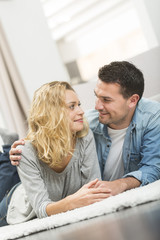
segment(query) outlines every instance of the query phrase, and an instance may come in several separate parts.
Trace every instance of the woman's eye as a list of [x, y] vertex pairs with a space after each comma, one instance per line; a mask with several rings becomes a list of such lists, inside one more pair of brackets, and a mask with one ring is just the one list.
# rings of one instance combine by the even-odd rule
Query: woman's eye
[[72, 110], [74, 110], [77, 106], [80, 107], [81, 105], [81, 103], [77, 103], [79, 104], [73, 104], [68, 107]]
[[68, 107], [73, 110], [74, 109], [74, 105], [72, 105], [70, 106]]

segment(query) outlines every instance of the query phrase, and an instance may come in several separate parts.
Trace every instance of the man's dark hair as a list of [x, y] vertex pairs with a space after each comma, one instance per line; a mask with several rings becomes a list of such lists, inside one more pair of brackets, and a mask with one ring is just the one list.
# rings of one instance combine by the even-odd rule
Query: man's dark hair
[[109, 63], [111, 64], [105, 65], [99, 69], [98, 76], [101, 81], [108, 83], [118, 83], [121, 87], [121, 94], [122, 94], [124, 98], [128, 98], [134, 94], [138, 94], [140, 98], [142, 97], [144, 89], [144, 79], [143, 74], [139, 69], [129, 62], [125, 61], [117, 61], [113, 62]]

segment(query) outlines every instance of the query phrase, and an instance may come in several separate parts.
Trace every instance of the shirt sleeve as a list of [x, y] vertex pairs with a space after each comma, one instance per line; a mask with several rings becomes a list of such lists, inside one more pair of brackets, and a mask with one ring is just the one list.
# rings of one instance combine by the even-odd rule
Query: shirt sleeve
[[31, 145], [31, 142], [30, 144], [26, 142], [24, 146], [19, 146], [18, 148], [22, 149], [22, 157], [20, 163], [18, 167], [18, 171], [20, 178], [25, 190], [30, 203], [38, 218], [42, 218], [47, 216], [46, 210], [46, 206], [50, 203], [52, 202], [50, 198], [46, 187], [44, 181], [41, 176], [41, 171], [39, 163], [38, 165], [38, 160], [36, 154]]
[[83, 138], [83, 154], [81, 158], [81, 167], [82, 185], [83, 185], [97, 178], [100, 180], [101, 180], [101, 176], [99, 164], [98, 160], [97, 155], [96, 149], [95, 142], [92, 131], [90, 129], [89, 132], [87, 136]]
[[140, 152], [141, 160], [138, 165], [139, 165], [139, 169], [136, 171], [131, 172], [125, 175], [124, 177], [126, 177], [130, 176], [134, 177], [140, 181], [142, 186], [160, 179], [160, 111], [158, 111], [155, 115], [151, 117], [149, 122], [144, 131], [144, 133], [142, 137], [142, 143]]

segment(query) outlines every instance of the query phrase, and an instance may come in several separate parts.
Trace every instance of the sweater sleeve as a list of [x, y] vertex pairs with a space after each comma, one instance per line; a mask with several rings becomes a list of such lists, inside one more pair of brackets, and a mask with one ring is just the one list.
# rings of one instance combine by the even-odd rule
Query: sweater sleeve
[[90, 129], [89, 132], [87, 136], [83, 138], [83, 153], [81, 157], [81, 167], [82, 185], [83, 185], [97, 178], [100, 180], [101, 180], [101, 177], [99, 163], [98, 161], [96, 149], [95, 142], [92, 131]]
[[41, 175], [41, 170], [40, 166], [38, 162], [39, 161], [36, 155], [36, 151], [33, 148], [32, 144], [28, 142], [26, 142], [24, 146], [18, 146], [18, 148], [22, 149], [22, 157], [20, 163], [18, 167], [18, 172], [22, 183], [26, 192], [29, 201], [32, 207], [38, 218], [42, 218], [47, 216], [46, 210], [46, 206], [50, 203], [52, 202], [50, 198], [46, 187], [43, 179]]

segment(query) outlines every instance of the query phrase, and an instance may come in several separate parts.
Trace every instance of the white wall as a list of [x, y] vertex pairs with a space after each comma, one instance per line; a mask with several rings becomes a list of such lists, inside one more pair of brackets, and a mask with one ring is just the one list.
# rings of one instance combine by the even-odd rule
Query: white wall
[[[19, 71], [26, 87], [29, 96], [32, 97], [34, 90], [44, 83], [53, 80], [69, 80], [69, 77], [59, 55], [56, 44], [53, 41], [50, 35], [44, 15], [41, 7], [40, 0], [0, 0], [0, 20], [3, 26]], [[139, 16], [143, 19], [143, 26], [147, 35], [147, 30], [150, 34], [154, 33], [152, 38], [148, 36], [148, 41], [155, 41], [155, 35], [158, 42], [160, 43], [160, 27], [159, 18], [160, 0], [132, 0], [136, 4]], [[151, 96], [160, 92], [160, 88], [158, 78], [159, 62], [155, 57], [159, 55], [154, 55], [154, 62], [152, 58], [148, 58], [148, 52], [147, 55], [139, 56], [135, 57], [133, 61], [137, 67], [141, 68], [145, 75], [148, 83], [147, 84], [145, 92], [145, 96]], [[92, 89], [86, 89], [88, 94], [92, 94], [93, 86], [91, 86]], [[153, 79], [157, 79], [157, 83], [153, 83]], [[150, 87], [154, 87], [153, 91], [150, 91]], [[84, 95], [80, 95], [80, 99], [82, 99]], [[143, 59], [145, 60], [144, 67], [143, 64]], [[83, 89], [81, 86], [80, 88], [83, 93]], [[147, 17], [145, 17], [147, 13]], [[90, 84], [94, 85], [94, 83]]]
[[[160, 5], [160, 1], [158, 0], [132, 0], [133, 4], [135, 5], [136, 11], [140, 21], [143, 32], [147, 41], [149, 47], [152, 48], [153, 46], [155, 47], [159, 45], [160, 45], [160, 35], [159, 31], [160, 27], [159, 18]], [[157, 34], [157, 33], [159, 33], [159, 38]]]
[[41, 5], [40, 0], [0, 0], [0, 20], [4, 30], [12, 53], [17, 65], [20, 74], [28, 93], [29, 97], [32, 98], [34, 91], [44, 83], [49, 81], [60, 80], [60, 81], [64, 80], [69, 81], [69, 77], [67, 72], [61, 59], [56, 45], [51, 37], [45, 18], [43, 12]]
[[[140, 19], [142, 26], [144, 32], [149, 45], [151, 46], [158, 45], [158, 46], [146, 52], [136, 56], [131, 59], [126, 59], [136, 65], [139, 69], [143, 72], [145, 81], [145, 86], [144, 97], [151, 98], [160, 101], [160, 23], [159, 19], [160, 9], [160, 0], [132, 0], [137, 10], [137, 13]], [[95, 99], [93, 91], [96, 84], [96, 78], [95, 81], [74, 86], [75, 89], [78, 94], [81, 101], [83, 109], [86, 110], [94, 107], [95, 103]]]
[[160, 94], [160, 47], [155, 47], [157, 48], [151, 49], [151, 50], [134, 57], [134, 58], [128, 60], [137, 66], [143, 73], [145, 81], [145, 84], [144, 97], [152, 97], [156, 95]]
[[160, 20], [159, 22], [160, 14], [160, 0], [142, 0], [146, 3], [145, 4], [148, 14], [151, 24], [154, 30], [156, 36], [160, 46]]

